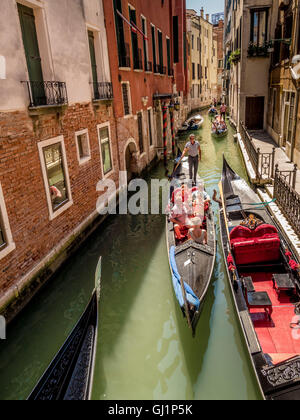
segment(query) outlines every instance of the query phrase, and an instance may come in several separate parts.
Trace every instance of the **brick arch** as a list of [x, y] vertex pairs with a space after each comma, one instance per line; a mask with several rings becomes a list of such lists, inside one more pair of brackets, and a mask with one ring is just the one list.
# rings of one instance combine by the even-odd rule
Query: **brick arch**
[[124, 170], [126, 170], [128, 174], [128, 181], [134, 174], [138, 173], [138, 167], [136, 167], [136, 170], [133, 170], [132, 163], [130, 161], [134, 153], [138, 154], [138, 151], [137, 146], [135, 140], [132, 138], [127, 141], [127, 142], [124, 149]]

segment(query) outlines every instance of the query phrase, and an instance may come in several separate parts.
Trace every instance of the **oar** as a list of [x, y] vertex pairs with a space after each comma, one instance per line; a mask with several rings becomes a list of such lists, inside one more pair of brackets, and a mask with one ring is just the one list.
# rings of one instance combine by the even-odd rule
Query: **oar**
[[187, 316], [188, 325], [192, 330], [192, 325], [190, 317], [189, 308], [186, 295], [186, 291], [184, 286], [184, 282], [182, 276], [180, 276], [181, 287], [184, 300], [186, 316]]

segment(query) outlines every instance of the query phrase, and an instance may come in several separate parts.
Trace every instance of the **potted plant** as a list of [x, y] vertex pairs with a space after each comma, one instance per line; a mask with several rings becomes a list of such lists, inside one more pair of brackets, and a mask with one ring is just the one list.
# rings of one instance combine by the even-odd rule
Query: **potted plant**
[[241, 57], [241, 50], [239, 49], [235, 50], [237, 51], [232, 52], [229, 58], [229, 60], [230, 64], [234, 64], [235, 65], [240, 61]]

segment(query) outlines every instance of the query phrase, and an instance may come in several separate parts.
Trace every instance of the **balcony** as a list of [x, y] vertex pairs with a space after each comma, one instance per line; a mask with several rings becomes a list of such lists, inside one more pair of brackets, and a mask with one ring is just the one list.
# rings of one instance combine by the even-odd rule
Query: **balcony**
[[151, 72], [153, 71], [153, 67], [152, 62], [148, 61], [146, 61], [145, 64], [145, 71], [147, 72]]
[[168, 70], [168, 76], [173, 77], [174, 77], [174, 69], [170, 68]]
[[65, 82], [49, 81], [27, 81], [24, 82], [27, 86], [30, 102], [29, 108], [31, 108], [63, 106], [68, 104], [68, 98], [66, 84]]
[[111, 82], [99, 82], [97, 83], [92, 83], [93, 87], [93, 95], [94, 93], [93, 100], [96, 101], [109, 101], [113, 99], [113, 86]]
[[142, 50], [140, 49], [138, 49], [135, 56], [134, 57], [134, 70], [143, 70], [143, 65], [142, 54]]
[[129, 68], [131, 67], [130, 52], [130, 48], [128, 43], [125, 43], [121, 51], [119, 51], [119, 67], [122, 68]]

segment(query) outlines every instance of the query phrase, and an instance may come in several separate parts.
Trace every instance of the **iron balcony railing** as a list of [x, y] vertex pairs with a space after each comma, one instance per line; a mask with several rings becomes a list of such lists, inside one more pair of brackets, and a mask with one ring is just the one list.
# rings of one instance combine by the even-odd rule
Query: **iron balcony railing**
[[265, 183], [272, 183], [272, 179], [274, 179], [275, 173], [275, 154], [276, 150], [274, 146], [272, 153], [262, 153], [260, 148], [256, 148], [253, 142], [252, 138], [244, 124], [240, 121], [240, 132], [250, 160], [255, 172], [258, 184]]
[[285, 177], [283, 173], [277, 170], [275, 174], [274, 189], [274, 198], [276, 198], [276, 202], [285, 216], [291, 224], [298, 236], [300, 236], [300, 195], [296, 191], [293, 185], [296, 185], [295, 176], [294, 174], [290, 179], [294, 178], [292, 186]]
[[151, 72], [153, 71], [153, 67], [152, 62], [148, 61], [146, 61], [145, 64], [145, 71], [147, 72]]
[[134, 58], [134, 69], [137, 70], [143, 70], [143, 63], [142, 54], [142, 50], [139, 48]]
[[129, 68], [131, 67], [130, 52], [130, 48], [128, 43], [124, 43], [123, 47], [119, 52], [119, 67], [124, 68]]
[[174, 69], [173, 68], [169, 68], [168, 71], [168, 76], [173, 77], [174, 75]]
[[66, 84], [65, 82], [49, 81], [28, 81], [24, 82], [27, 86], [30, 102], [30, 108], [33, 108], [45, 106], [62, 106], [68, 104], [68, 98]]
[[113, 98], [113, 86], [111, 82], [99, 82], [95, 83], [96, 82], [92, 83], [93, 87], [94, 98], [92, 98], [96, 101], [103, 100], [112, 100]]

